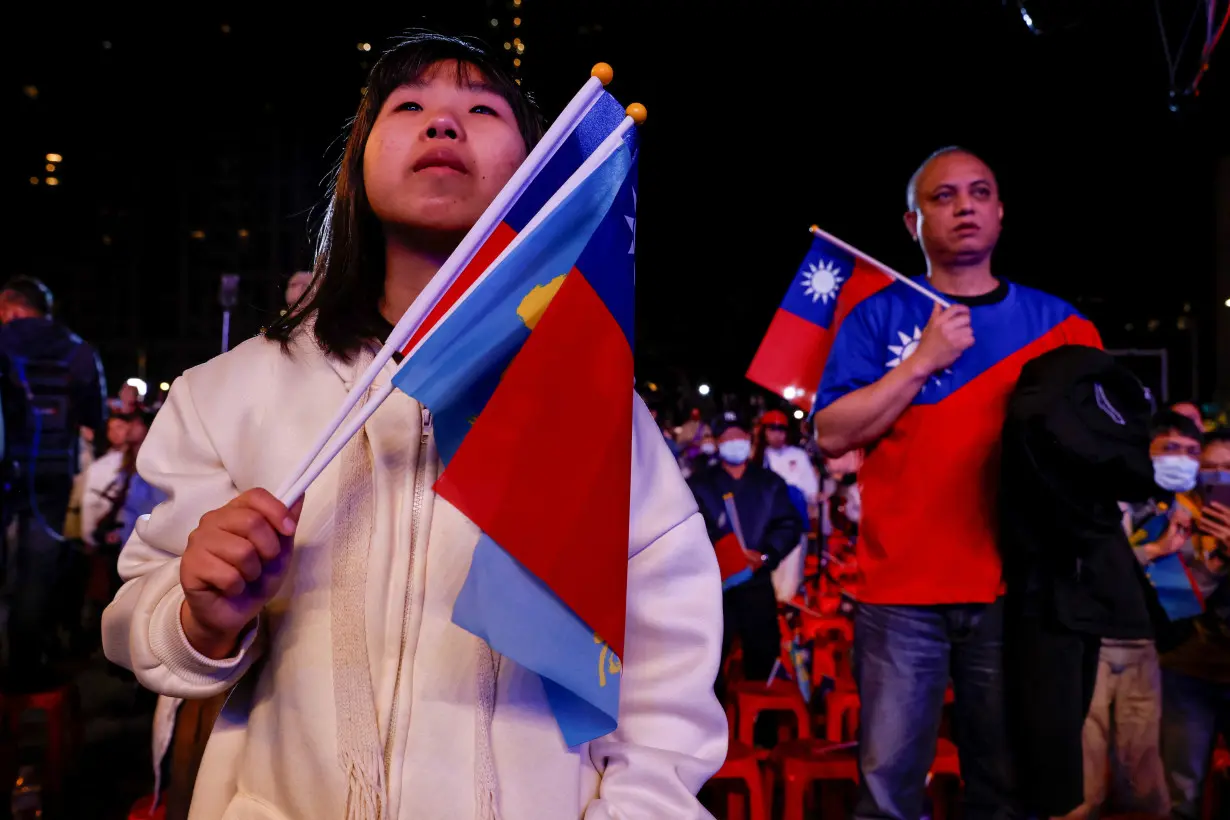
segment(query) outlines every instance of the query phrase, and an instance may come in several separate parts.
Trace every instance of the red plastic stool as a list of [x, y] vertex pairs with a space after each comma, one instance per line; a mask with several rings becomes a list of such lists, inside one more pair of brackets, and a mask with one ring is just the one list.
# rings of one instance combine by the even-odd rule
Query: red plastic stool
[[1226, 748], [1218, 747], [1214, 752], [1209, 771], [1203, 796], [1203, 820], [1210, 820], [1226, 815], [1222, 804], [1226, 801], [1229, 790], [1223, 782], [1230, 776], [1230, 752]]
[[151, 807], [153, 800], [153, 795], [148, 795], [141, 798], [133, 804], [128, 816], [128, 820], [165, 820], [166, 814], [166, 807], [165, 803], [160, 801], [156, 807]]
[[818, 781], [822, 786], [822, 817], [847, 817], [839, 792], [824, 787], [835, 782], [858, 783], [857, 748], [850, 744], [834, 744], [827, 740], [813, 739], [787, 742], [775, 748], [770, 758], [774, 768], [766, 779], [766, 789], [772, 794], [774, 772], [784, 778], [784, 809], [783, 820], [803, 820], [811, 788]]
[[732, 792], [727, 799], [727, 820], [740, 820], [750, 815], [749, 820], [769, 820], [769, 810], [759, 762], [764, 756], [760, 751], [743, 743], [731, 742], [725, 762], [715, 775], [711, 778], [710, 783], [721, 781], [730, 781], [741, 782], [746, 788], [750, 812], [744, 813], [740, 794]]
[[3, 721], [9, 728], [15, 745], [20, 732], [21, 716], [28, 711], [41, 711], [45, 713], [47, 722], [48, 743], [45, 762], [46, 766], [42, 779], [45, 794], [62, 795], [62, 786], [66, 769], [72, 754], [78, 728], [75, 721], [77, 710], [77, 697], [75, 689], [70, 683], [48, 691], [33, 693], [5, 693], [2, 697]]
[[[737, 719], [735, 740], [749, 746], [753, 745], [753, 735], [756, 718], [762, 712], [789, 712], [794, 714], [797, 725], [796, 736], [801, 739], [811, 738], [810, 713], [795, 682], [777, 679], [767, 685], [758, 681], [743, 681], [728, 688], [728, 697], [733, 697], [733, 708]], [[730, 715], [730, 705], [728, 705], [728, 718]]]
[[826, 717], [825, 731], [827, 740], [834, 743], [852, 740], [856, 737], [859, 723], [860, 699], [857, 690], [837, 688], [827, 693], [825, 705]]
[[955, 778], [960, 779], [960, 767], [957, 747], [949, 739], [941, 738], [937, 742], [935, 757], [929, 772], [929, 790], [932, 800], [932, 820], [945, 820], [950, 814], [950, 795], [940, 788], [945, 784], [937, 783], [934, 778], [938, 777]]
[[816, 618], [818, 617], [804, 615], [802, 621], [801, 632], [803, 640], [811, 640], [819, 638], [824, 638], [828, 640], [841, 641], [848, 644], [853, 640], [853, 623], [848, 619], [838, 615]]

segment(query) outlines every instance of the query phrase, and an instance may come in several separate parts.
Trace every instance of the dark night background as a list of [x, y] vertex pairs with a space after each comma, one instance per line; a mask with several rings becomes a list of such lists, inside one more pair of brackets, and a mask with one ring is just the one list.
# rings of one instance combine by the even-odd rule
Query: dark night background
[[[1192, 393], [1192, 347], [1200, 350], [1198, 393], [1211, 399], [1216, 374], [1214, 325], [1227, 312], [1214, 281], [1217, 158], [1227, 152], [1230, 46], [1221, 44], [1197, 97], [1168, 110], [1168, 73], [1154, 4], [1148, 0], [1027, 2], [1042, 35], [1029, 32], [1014, 0], [938, 0], [789, 3], [607, 3], [560, 0], [456, 0], [435, 11], [422, 2], [377, 9], [370, 4], [345, 4], [316, 13], [174, 7], [162, 12], [45, 14], [32, 4], [10, 22], [7, 98], [11, 145], [4, 182], [10, 215], [8, 271], [42, 276], [58, 294], [61, 317], [102, 352], [112, 389], [136, 374], [155, 385], [218, 352], [218, 274], [240, 273], [243, 285], [233, 339], [251, 336], [279, 307], [285, 278], [311, 263], [310, 224], [370, 63], [390, 37], [408, 26], [423, 25], [524, 44], [520, 76], [552, 117], [601, 59], [615, 66], [614, 96], [646, 104], [638, 220], [638, 375], [673, 391], [709, 380], [719, 393], [751, 390], [741, 376], [809, 241], [806, 229], [813, 221], [905, 272], [920, 272], [921, 259], [901, 225], [904, 183], [918, 162], [935, 147], [956, 142], [981, 153], [998, 173], [1008, 216], [996, 266], [1001, 274], [1074, 300], [1099, 326], [1110, 348], [1169, 348], [1171, 399]], [[1174, 53], [1197, 4], [1194, 0], [1163, 0], [1159, 4]], [[1190, 86], [1205, 34], [1197, 18], [1175, 81]], [[47, 153], [62, 154], [54, 188], [45, 182]]]

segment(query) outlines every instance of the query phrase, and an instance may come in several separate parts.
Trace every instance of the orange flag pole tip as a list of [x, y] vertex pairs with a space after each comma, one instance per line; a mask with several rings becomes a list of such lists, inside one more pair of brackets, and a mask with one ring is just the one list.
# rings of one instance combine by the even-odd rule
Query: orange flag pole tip
[[809, 227], [809, 232], [814, 235], [817, 235], [820, 230], [819, 225], [814, 224]]
[[643, 124], [647, 117], [647, 111], [644, 105], [637, 103], [632, 103], [627, 107], [625, 112], [628, 117], [632, 118], [637, 125]]
[[608, 63], [600, 62], [593, 66], [591, 70], [591, 76], [599, 79], [603, 86], [609, 85], [613, 78], [613, 69]]

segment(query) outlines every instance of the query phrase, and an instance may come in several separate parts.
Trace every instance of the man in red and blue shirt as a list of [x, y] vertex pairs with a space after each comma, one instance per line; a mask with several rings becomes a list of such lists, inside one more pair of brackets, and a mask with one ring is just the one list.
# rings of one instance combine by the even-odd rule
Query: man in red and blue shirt
[[920, 814], [947, 684], [952, 681], [967, 818], [1013, 817], [1021, 812], [1014, 793], [1003, 700], [1001, 568], [996, 529], [999, 443], [1009, 396], [1024, 362], [1063, 344], [1101, 345], [1095, 328], [1067, 304], [1046, 294], [995, 278], [990, 259], [1000, 233], [1003, 211], [995, 176], [982, 160], [961, 148], [946, 148], [928, 158], [909, 181], [906, 226], [928, 262], [924, 285], [952, 304], [947, 309], [898, 282], [856, 304], [838, 329], [817, 395], [815, 425], [820, 446], [831, 458], [862, 447], [868, 451], [859, 479], [862, 502], [855, 639], [855, 678], [861, 696], [860, 795], [855, 817], [916, 819]]

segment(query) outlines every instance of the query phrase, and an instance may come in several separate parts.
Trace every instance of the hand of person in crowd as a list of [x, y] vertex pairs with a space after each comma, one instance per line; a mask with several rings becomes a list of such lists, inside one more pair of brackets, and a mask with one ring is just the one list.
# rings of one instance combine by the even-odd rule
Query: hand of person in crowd
[[762, 554], [756, 551], [745, 548], [743, 551], [747, 559], [749, 564], [753, 571], [759, 570], [764, 563]]
[[1224, 505], [1216, 502], [1211, 502], [1203, 506], [1197, 520], [1197, 529], [1201, 532], [1212, 537], [1224, 547], [1230, 547], [1230, 509]]
[[918, 347], [911, 358], [927, 369], [928, 374], [944, 369], [952, 365], [962, 353], [974, 344], [969, 307], [958, 304], [942, 309], [936, 304], [926, 327], [923, 331]]
[[1146, 558], [1150, 561], [1178, 552], [1191, 535], [1191, 526], [1190, 519], [1178, 514], [1180, 510], [1176, 510], [1176, 514], [1172, 517], [1167, 530], [1163, 536], [1145, 547]]
[[193, 647], [208, 657], [219, 659], [230, 656], [243, 631], [278, 591], [289, 567], [294, 535], [302, 505], [301, 501], [289, 510], [269, 492], [255, 488], [242, 494], [223, 507], [206, 513], [190, 536], [180, 566], [181, 585], [186, 596], [180, 615], [184, 633]]

